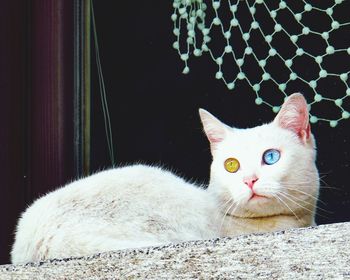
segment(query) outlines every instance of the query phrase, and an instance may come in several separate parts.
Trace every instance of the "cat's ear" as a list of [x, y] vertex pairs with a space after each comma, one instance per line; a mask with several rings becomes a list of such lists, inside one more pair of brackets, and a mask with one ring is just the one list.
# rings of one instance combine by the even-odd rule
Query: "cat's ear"
[[227, 128], [225, 124], [224, 124], [211, 114], [207, 111], [203, 109], [199, 109], [199, 114], [203, 125], [204, 131], [211, 145], [212, 152], [215, 147], [216, 149], [217, 144], [221, 142], [225, 139], [227, 132]]
[[277, 125], [281, 127], [295, 132], [304, 143], [310, 138], [311, 130], [310, 131], [309, 115], [308, 110], [307, 103], [303, 95], [299, 93], [294, 93], [287, 98], [283, 104], [279, 112], [274, 121]]

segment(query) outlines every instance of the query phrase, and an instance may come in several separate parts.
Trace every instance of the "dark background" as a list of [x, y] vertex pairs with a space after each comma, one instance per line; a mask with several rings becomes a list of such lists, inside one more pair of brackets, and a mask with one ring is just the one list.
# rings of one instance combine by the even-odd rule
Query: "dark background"
[[20, 214], [36, 199], [47, 192], [60, 186], [71, 180], [75, 177], [74, 162], [74, 124], [73, 111], [74, 89], [74, 2], [70, 0], [2, 0], [0, 14], [0, 35], [2, 39], [0, 46], [0, 94], [1, 98], [0, 109], [0, 175], [1, 181], [0, 190], [0, 264], [9, 262], [9, 253], [13, 242], [15, 227]]
[[[198, 114], [198, 108], [204, 108], [227, 124], [241, 128], [251, 127], [271, 121], [275, 115], [267, 105], [255, 105], [255, 94], [246, 81], [239, 82], [234, 91], [229, 91], [221, 80], [215, 80], [216, 67], [208, 55], [190, 60], [190, 73], [186, 75], [182, 74], [183, 64], [172, 44], [176, 37], [172, 33], [173, 23], [170, 19], [173, 10], [171, 1], [158, 0], [150, 2], [138, 2], [137, 9], [133, 2], [114, 3], [107, 1], [95, 1], [96, 22], [113, 131], [116, 165], [138, 162], [161, 164], [174, 169], [188, 179], [194, 179], [200, 182], [208, 182], [211, 158], [207, 141], [202, 129]], [[318, 210], [316, 222], [320, 224], [346, 221], [350, 220], [350, 194], [348, 185], [350, 126], [349, 120], [344, 120], [335, 128], [331, 128], [328, 122], [319, 122], [311, 126], [317, 142], [318, 157], [317, 164], [322, 179], [321, 186], [319, 207], [327, 211]], [[102, 116], [96, 77], [95, 73], [93, 96], [92, 163], [93, 170], [110, 166]], [[319, 92], [330, 98], [338, 98], [344, 95], [344, 90], [336, 79], [330, 78], [328, 82], [320, 83]], [[309, 81], [318, 76], [318, 70], [313, 67], [308, 59], [300, 59], [294, 69]], [[268, 84], [262, 91], [262, 95], [272, 104], [281, 105], [283, 96], [273, 84]], [[336, 110], [326, 102], [315, 105], [316, 115], [331, 118], [339, 117], [340, 109]], [[311, 35], [311, 39], [300, 42], [305, 49], [317, 54], [324, 52], [324, 43]], [[315, 94], [303, 83], [295, 81], [287, 89], [288, 94], [301, 91], [310, 102]], [[334, 33], [330, 37], [330, 42], [335, 46], [350, 45], [349, 27], [342, 33]], [[321, 29], [328, 23], [326, 18], [314, 13], [311, 18], [305, 16], [306, 23]], [[350, 66], [349, 56], [333, 58], [334, 72], [343, 70], [344, 61]], [[349, 10], [349, 2], [342, 4], [343, 11], [335, 9], [334, 17], [341, 22], [345, 20], [344, 11]], [[282, 51], [288, 47], [282, 38], [277, 48]], [[252, 22], [248, 16], [244, 21], [244, 11], [239, 15], [243, 17], [243, 27]], [[328, 7], [332, 1], [322, 1], [321, 8]], [[349, 98], [345, 98], [344, 107], [349, 109]], [[237, 39], [235, 45], [238, 50], [243, 44]], [[279, 1], [271, 1], [269, 5], [277, 7]], [[303, 7], [296, 4], [292, 7], [299, 11]], [[255, 71], [256, 66], [252, 65], [247, 71]], [[280, 19], [288, 25], [289, 18]], [[261, 52], [262, 45], [258, 45], [257, 52]], [[217, 46], [212, 42], [213, 50]], [[314, 5], [318, 2], [308, 1]]]

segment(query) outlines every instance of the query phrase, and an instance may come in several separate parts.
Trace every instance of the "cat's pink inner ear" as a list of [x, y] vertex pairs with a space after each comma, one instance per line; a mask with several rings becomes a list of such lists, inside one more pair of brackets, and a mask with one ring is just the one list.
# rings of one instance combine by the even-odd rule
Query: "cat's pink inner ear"
[[309, 139], [311, 131], [309, 121], [309, 115], [306, 101], [302, 94], [296, 93], [289, 96], [282, 106], [282, 107], [275, 119], [279, 126], [286, 129], [294, 131], [301, 139], [305, 141], [305, 140]]
[[200, 109], [199, 112], [200, 116], [203, 126], [205, 132], [210, 143], [213, 145], [217, 144], [224, 140], [226, 133], [225, 125], [222, 123], [216, 118], [208, 112], [206, 110]]

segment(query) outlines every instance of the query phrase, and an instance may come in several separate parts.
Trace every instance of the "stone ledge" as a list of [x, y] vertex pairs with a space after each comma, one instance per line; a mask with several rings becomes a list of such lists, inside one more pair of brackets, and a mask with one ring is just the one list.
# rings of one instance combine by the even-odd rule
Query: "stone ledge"
[[181, 244], [135, 250], [128, 250], [104, 253], [88, 257], [60, 260], [14, 266], [10, 265], [0, 266], [0, 279], [132, 279], [136, 278], [159, 279], [350, 279], [350, 222], [348, 223], [340, 223], [307, 228], [289, 230], [265, 234], [254, 234], [232, 238], [224, 238], [212, 240], [188, 242]]

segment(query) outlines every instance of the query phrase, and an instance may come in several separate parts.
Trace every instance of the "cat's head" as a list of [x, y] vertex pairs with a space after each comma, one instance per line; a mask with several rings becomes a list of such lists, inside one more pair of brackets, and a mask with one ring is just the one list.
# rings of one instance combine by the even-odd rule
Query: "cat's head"
[[283, 214], [290, 215], [313, 214], [318, 194], [319, 180], [315, 162], [316, 155], [315, 142], [310, 129], [308, 110], [306, 101], [301, 94], [296, 93], [287, 98], [277, 116], [271, 123], [247, 129], [232, 128], [224, 124], [208, 112], [202, 109], [199, 110], [204, 129], [210, 143], [213, 160], [211, 167], [209, 190], [218, 195], [222, 207], [222, 211], [234, 216], [243, 217], [263, 217]]

